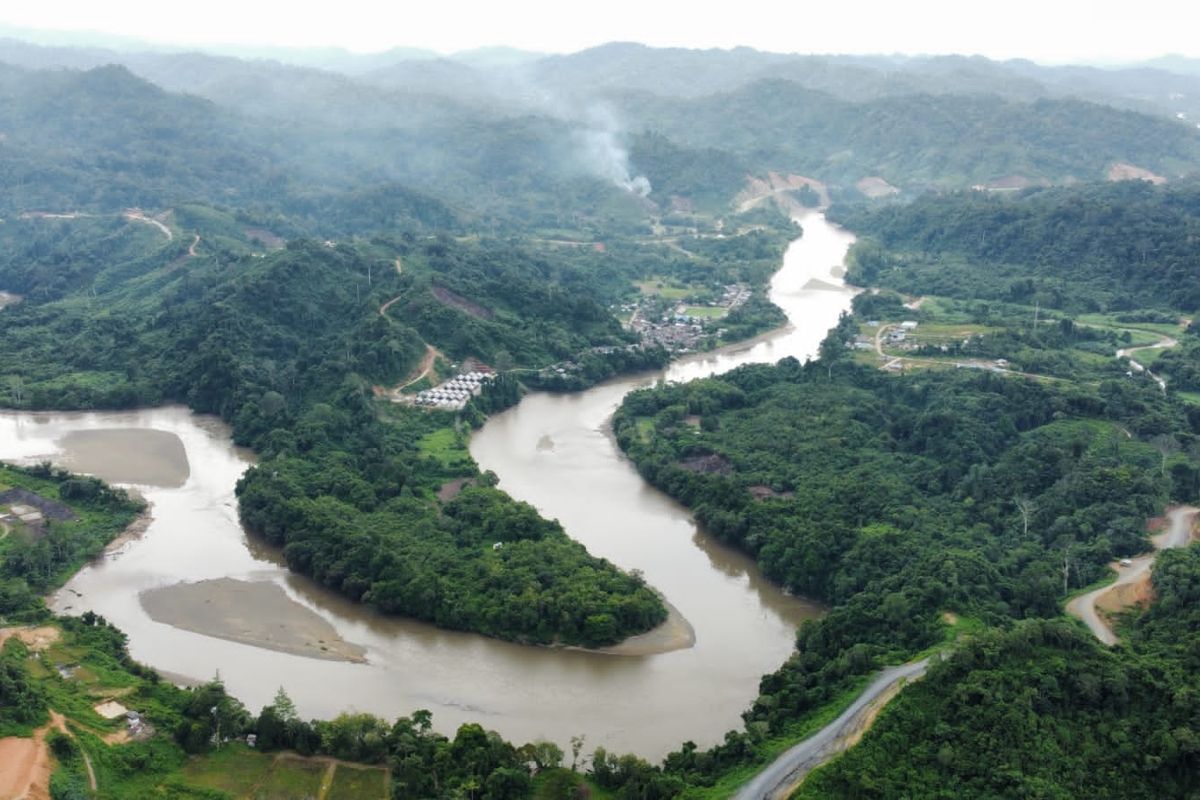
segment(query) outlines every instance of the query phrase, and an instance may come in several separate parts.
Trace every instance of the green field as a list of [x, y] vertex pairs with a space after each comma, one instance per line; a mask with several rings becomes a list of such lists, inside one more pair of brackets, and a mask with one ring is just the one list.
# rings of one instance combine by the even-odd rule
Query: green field
[[696, 317], [713, 319], [725, 317], [729, 313], [729, 309], [724, 307], [700, 306], [688, 306], [684, 313], [689, 316]]
[[388, 796], [387, 773], [379, 769], [353, 767], [346, 765], [338, 765], [326, 800], [381, 800]]
[[646, 280], [636, 281], [634, 285], [645, 295], [656, 296], [671, 300], [679, 300], [705, 291], [705, 287], [698, 285], [684, 284], [677, 281], [661, 278], [652, 278]]
[[206, 756], [192, 759], [171, 782], [179, 781], [188, 786], [221, 791], [241, 800], [302, 800], [323, 797], [327, 800], [381, 800], [387, 796], [387, 777], [384, 769], [369, 767], [353, 767], [342, 765], [334, 767], [332, 782], [322, 796], [323, 783], [332, 763], [328, 759], [302, 757], [290, 754], [262, 754], [240, 744], [230, 744]]
[[445, 426], [423, 436], [417, 444], [422, 455], [436, 460], [444, 467], [455, 467], [467, 454], [466, 448], [461, 436], [452, 428]]
[[241, 798], [265, 780], [273, 759], [239, 744], [227, 746], [204, 757], [197, 757], [190, 760], [179, 775], [185, 783], [219, 790]]

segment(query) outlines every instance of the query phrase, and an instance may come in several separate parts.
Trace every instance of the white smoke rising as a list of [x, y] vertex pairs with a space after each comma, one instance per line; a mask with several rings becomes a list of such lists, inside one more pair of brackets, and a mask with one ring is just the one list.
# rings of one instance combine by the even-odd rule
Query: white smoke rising
[[652, 191], [650, 181], [643, 175], [631, 175], [628, 151], [620, 142], [620, 127], [612, 110], [608, 106], [598, 105], [588, 109], [583, 120], [587, 128], [580, 134], [581, 146], [585, 162], [591, 171], [621, 188], [645, 198]]

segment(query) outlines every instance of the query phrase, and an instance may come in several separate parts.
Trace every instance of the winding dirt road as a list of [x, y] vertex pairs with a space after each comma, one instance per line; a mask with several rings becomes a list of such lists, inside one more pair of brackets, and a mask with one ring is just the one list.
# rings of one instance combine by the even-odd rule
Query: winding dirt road
[[1068, 603], [1066, 609], [1068, 613], [1083, 621], [1098, 640], [1109, 646], [1116, 644], [1117, 638], [1107, 622], [1097, 609], [1097, 604], [1105, 605], [1106, 599], [1111, 607], [1127, 606], [1124, 595], [1130, 591], [1124, 587], [1131, 587], [1140, 581], [1149, 580], [1149, 572], [1158, 553], [1163, 550], [1183, 547], [1189, 544], [1195, 518], [1200, 509], [1189, 507], [1180, 507], [1168, 511], [1169, 528], [1165, 532], [1152, 538], [1155, 551], [1130, 560], [1129, 566], [1111, 565], [1119, 573], [1116, 581], [1075, 598]]
[[1128, 359], [1132, 370], [1139, 373], [1144, 372], [1157, 382], [1162, 391], [1166, 392], [1166, 381], [1151, 371], [1132, 357], [1133, 354], [1142, 351], [1158, 349], [1164, 349], [1176, 346], [1179, 342], [1172, 337], [1163, 336], [1158, 342], [1148, 345], [1118, 349], [1115, 356], [1119, 359]]
[[870, 726], [878, 712], [900, 689], [904, 682], [918, 679], [924, 675], [932, 660], [927, 658], [879, 671], [871, 683], [839, 717], [816, 733], [786, 751], [748, 783], [734, 796], [736, 800], [778, 800], [789, 796], [809, 772], [856, 744]]
[[128, 210], [123, 213], [123, 216], [126, 220], [140, 222], [154, 226], [165, 236], [168, 242], [174, 240], [174, 234], [166, 225], [157, 219], [147, 216], [139, 210]]
[[419, 371], [411, 379], [397, 387], [395, 391], [397, 392], [425, 378], [432, 370], [437, 356], [439, 355], [439, 351], [431, 345], [426, 344], [426, 352], [418, 368]]

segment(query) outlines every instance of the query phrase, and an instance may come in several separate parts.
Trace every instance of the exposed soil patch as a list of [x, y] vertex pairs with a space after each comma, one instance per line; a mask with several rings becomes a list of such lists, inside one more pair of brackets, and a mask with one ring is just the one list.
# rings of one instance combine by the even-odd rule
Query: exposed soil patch
[[1145, 180], [1157, 185], [1167, 183], [1166, 178], [1143, 168], [1131, 164], [1118, 162], [1112, 165], [1108, 170], [1107, 177], [1109, 181]]
[[858, 181], [855, 185], [859, 192], [868, 198], [875, 199], [891, 196], [899, 193], [900, 189], [890, 184], [880, 176], [868, 176]]
[[22, 300], [22, 296], [10, 292], [0, 291], [0, 310], [10, 305], [14, 305]]
[[1109, 616], [1116, 614], [1135, 606], [1143, 609], [1148, 608], [1155, 598], [1150, 572], [1147, 572], [1131, 583], [1115, 585], [1110, 591], [1100, 596], [1096, 601], [1096, 607], [1102, 612]]
[[765, 485], [754, 485], [747, 488], [751, 494], [756, 500], [761, 501], [774, 498], [779, 498], [788, 499], [794, 497], [794, 492], [777, 492], [770, 487]]
[[494, 312], [444, 287], [434, 285], [430, 290], [437, 300], [443, 304], [461, 311], [479, 319], [491, 320], [495, 317]]
[[822, 207], [827, 207], [830, 201], [827, 187], [820, 181], [800, 175], [783, 175], [770, 171], [765, 179], [748, 176], [746, 187], [734, 200], [739, 213], [743, 213], [769, 199], [787, 213], [799, 213], [805, 209], [792, 193], [800, 190], [807, 186], [818, 194]]
[[692, 456], [677, 462], [679, 467], [686, 470], [699, 473], [728, 475], [733, 471], [731, 463], [723, 456], [713, 453], [708, 454]]
[[139, 596], [142, 606], [153, 620], [181, 629], [266, 649], [317, 659], [360, 662], [365, 661], [365, 650], [342, 639], [330, 623], [318, 614], [292, 599], [275, 583], [260, 581], [251, 582], [225, 578], [196, 582], [184, 583], [143, 591]]
[[14, 637], [20, 640], [33, 652], [41, 652], [59, 640], [61, 634], [58, 628], [51, 626], [45, 626], [36, 628], [20, 627], [0, 628], [0, 649], [8, 639]]
[[19, 798], [23, 800], [50, 800], [49, 787], [52, 764], [49, 748], [45, 742], [46, 735], [52, 728], [67, 734], [64, 718], [52, 710], [50, 723], [34, 732], [33, 738], [8, 737], [0, 740], [0, 798]]
[[128, 712], [128, 708], [114, 700], [109, 700], [94, 706], [95, 712], [102, 717], [111, 720], [123, 716]]
[[437, 496], [440, 502], [444, 504], [450, 502], [467, 486], [472, 484], [472, 479], [468, 478], [459, 478], [442, 484], [437, 493]]

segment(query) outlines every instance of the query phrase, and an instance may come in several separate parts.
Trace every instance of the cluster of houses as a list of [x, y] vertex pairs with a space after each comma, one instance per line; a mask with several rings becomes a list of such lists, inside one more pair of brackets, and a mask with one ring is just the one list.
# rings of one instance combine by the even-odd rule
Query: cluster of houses
[[454, 411], [462, 410], [471, 397], [479, 394], [485, 384], [491, 381], [494, 375], [480, 370], [460, 374], [436, 387], [418, 392], [414, 401], [416, 405]]
[[650, 346], [659, 345], [673, 352], [684, 352], [695, 348], [704, 332], [702, 324], [680, 321], [658, 323], [647, 323], [637, 331], [641, 336], [642, 344]]
[[[640, 334], [642, 346], [661, 346], [673, 352], [687, 352], [697, 348], [702, 338], [709, 333], [708, 326], [714, 321], [714, 317], [688, 314], [688, 304], [681, 303], [657, 320], [652, 320], [645, 315], [645, 304], [635, 307], [628, 327]], [[743, 304], [750, 298], [752, 291], [746, 284], [737, 283], [724, 286], [721, 298], [707, 304], [711, 307], [731, 310]], [[720, 329], [714, 333], [719, 338], [726, 330]]]
[[744, 304], [749, 298], [751, 294], [750, 288], [744, 284], [738, 283], [725, 286], [721, 300], [716, 303], [716, 305], [732, 309]]

